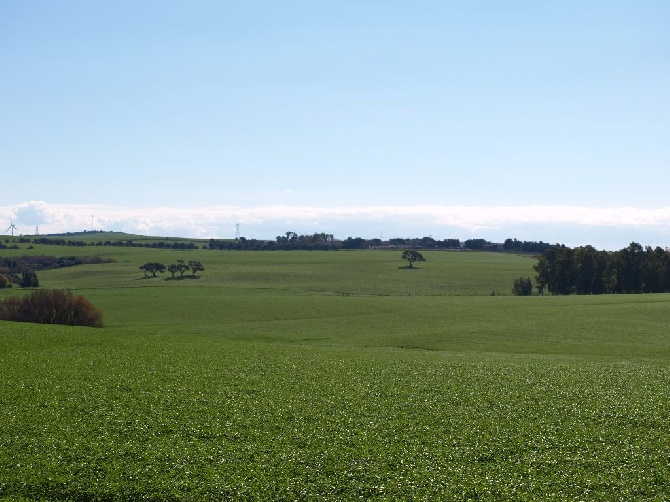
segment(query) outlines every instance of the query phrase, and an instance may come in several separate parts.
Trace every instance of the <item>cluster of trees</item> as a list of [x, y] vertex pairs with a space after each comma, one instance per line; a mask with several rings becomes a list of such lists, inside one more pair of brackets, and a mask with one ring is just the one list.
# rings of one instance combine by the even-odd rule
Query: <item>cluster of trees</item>
[[538, 292], [564, 295], [571, 294], [640, 293], [649, 293], [670, 292], [670, 251], [659, 247], [653, 249], [649, 246], [643, 248], [640, 244], [633, 242], [628, 247], [616, 252], [598, 251], [591, 246], [572, 248], [561, 246], [553, 246], [540, 255], [535, 267]]
[[7, 258], [0, 259], [0, 289], [18, 285], [22, 287], [39, 287], [39, 282], [36, 271], [68, 267], [85, 264], [95, 264], [113, 262], [112, 258], [103, 258], [99, 256], [85, 256], [79, 257], [71, 256], [59, 257], [43, 255], [32, 256], [30, 255]]
[[541, 253], [556, 245], [554, 245], [540, 241], [539, 242], [531, 241], [520, 241], [515, 238], [507, 238], [503, 244], [503, 250], [507, 252], [537, 253]]
[[57, 324], [77, 326], [103, 327], [101, 312], [97, 309], [86, 299], [80, 295], [75, 295], [71, 292], [57, 289], [42, 289], [36, 290], [21, 298], [15, 297], [6, 298], [0, 304], [0, 320], [20, 322], [28, 322], [46, 324]]
[[274, 241], [240, 238], [233, 241], [227, 240], [210, 239], [208, 246], [209, 249], [227, 250], [242, 250], [263, 251], [286, 250], [326, 250], [341, 249], [343, 244], [339, 241], [335, 241], [332, 234], [316, 233], [309, 235], [300, 235], [295, 232], [287, 232], [283, 235], [277, 236]]
[[8, 288], [17, 285], [23, 287], [39, 287], [39, 281], [33, 267], [27, 261], [35, 257], [20, 257], [18, 258], [5, 258], [0, 261], [0, 289]]
[[243, 236], [238, 239], [234, 240], [228, 240], [210, 239], [207, 248], [215, 250], [235, 250], [258, 251], [271, 251], [276, 249], [275, 241], [270, 241], [244, 238]]
[[191, 260], [188, 263], [180, 259], [176, 263], [167, 265], [162, 263], [154, 262], [149, 262], [144, 264], [139, 267], [144, 273], [145, 278], [156, 277], [158, 273], [170, 272], [173, 279], [178, 272], [181, 279], [189, 269], [192, 277], [197, 277], [197, 272], [204, 271], [204, 267], [200, 261]]
[[333, 234], [315, 233], [311, 235], [299, 235], [295, 232], [290, 231], [285, 233], [285, 235], [276, 237], [275, 249], [284, 250], [292, 250], [296, 249], [307, 250], [326, 250], [331, 249], [334, 241]]
[[12, 271], [3, 267], [0, 267], [0, 289], [8, 288], [17, 285], [21, 287], [39, 287], [39, 281], [36, 273], [32, 270], [24, 269], [16, 271]]

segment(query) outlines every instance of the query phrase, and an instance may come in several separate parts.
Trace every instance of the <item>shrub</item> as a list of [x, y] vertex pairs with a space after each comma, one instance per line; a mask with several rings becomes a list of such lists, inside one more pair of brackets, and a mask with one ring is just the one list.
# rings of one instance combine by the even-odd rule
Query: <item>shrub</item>
[[528, 296], [532, 294], [532, 283], [529, 277], [524, 278], [520, 277], [516, 279], [515, 278], [512, 290], [513, 294], [521, 296]]
[[102, 313], [81, 295], [75, 295], [69, 291], [54, 289], [35, 290], [21, 299], [13, 297], [5, 299], [0, 305], [0, 319], [9, 321], [28, 322], [47, 324], [58, 324], [76, 326], [102, 327]]
[[21, 300], [17, 297], [9, 297], [0, 302], [0, 320], [6, 320], [11, 321], [18, 320], [18, 311]]

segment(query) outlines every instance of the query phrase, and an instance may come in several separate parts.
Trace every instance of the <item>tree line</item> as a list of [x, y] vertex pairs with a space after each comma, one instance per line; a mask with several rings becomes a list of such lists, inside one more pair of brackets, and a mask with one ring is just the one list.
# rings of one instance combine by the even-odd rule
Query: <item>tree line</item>
[[39, 287], [39, 281], [37, 275], [37, 271], [68, 267], [85, 264], [95, 264], [112, 262], [113, 258], [103, 258], [99, 256], [79, 256], [81, 257], [69, 256], [59, 257], [44, 255], [24, 255], [24, 256], [0, 258], [0, 289], [11, 287], [15, 285], [23, 287]]
[[184, 250], [199, 249], [199, 246], [193, 242], [175, 241], [168, 241], [137, 242], [130, 239], [126, 240], [117, 240], [113, 241], [109, 240], [91, 242], [61, 238], [43, 237], [37, 237], [32, 239], [27, 237], [20, 237], [18, 243], [29, 243], [47, 245], [69, 246], [74, 247], [97, 246], [135, 247], [151, 248], [156, 249], [171, 249]]
[[643, 248], [639, 243], [633, 242], [627, 247], [615, 252], [598, 251], [590, 245], [582, 247], [572, 248], [557, 245], [543, 252], [534, 268], [537, 273], [536, 278], [538, 291], [541, 295], [545, 290], [550, 293], [563, 295], [574, 294], [641, 293], [659, 293], [670, 292], [670, 250], [657, 247], [652, 249], [649, 245]]
[[[554, 245], [538, 241], [520, 241], [515, 238], [508, 238], [501, 245], [482, 238], [473, 238], [462, 241], [456, 238], [435, 239], [430, 236], [418, 238], [391, 238], [384, 241], [379, 238], [348, 237], [343, 240], [334, 239], [333, 235], [325, 233], [304, 234], [288, 231], [272, 240], [249, 239], [242, 237], [235, 239], [210, 239], [208, 244], [202, 245], [202, 249], [267, 251], [278, 250], [345, 250], [395, 247], [446, 250], [497, 251], [531, 253], [541, 253]], [[200, 249], [199, 245], [193, 242], [163, 240], [148, 242], [128, 240], [110, 240], [88, 241], [58, 237], [29, 237], [23, 236], [18, 238], [19, 243], [80, 247], [91, 246], [140, 247], [158, 249], [193, 250]], [[14, 248], [18, 248], [15, 243]]]
[[277, 236], [275, 240], [262, 240], [241, 238], [234, 240], [228, 240], [210, 239], [207, 247], [211, 249], [226, 250], [253, 250], [257, 251], [288, 250], [343, 250], [385, 248], [406, 248], [450, 250], [493, 251], [539, 253], [553, 246], [545, 242], [521, 241], [509, 238], [502, 244], [497, 244], [485, 239], [477, 238], [462, 241], [456, 238], [446, 238], [442, 240], [437, 240], [429, 236], [420, 238], [391, 238], [385, 241], [379, 238], [366, 239], [359, 237], [348, 237], [343, 240], [335, 240], [332, 234], [318, 233], [301, 235], [295, 232], [289, 231], [283, 235]]
[[144, 278], [157, 277], [157, 273], [163, 273], [167, 272], [171, 273], [173, 280], [178, 272], [180, 278], [183, 278], [185, 273], [190, 270], [191, 272], [191, 277], [197, 277], [197, 272], [204, 271], [204, 267], [200, 261], [191, 260], [188, 263], [180, 259], [176, 263], [170, 264], [165, 264], [157, 262], [147, 262], [139, 267], [144, 273]]

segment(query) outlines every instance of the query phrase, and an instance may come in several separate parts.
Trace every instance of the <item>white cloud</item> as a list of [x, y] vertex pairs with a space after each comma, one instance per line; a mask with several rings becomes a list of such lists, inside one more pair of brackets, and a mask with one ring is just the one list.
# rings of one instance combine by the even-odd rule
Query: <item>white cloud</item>
[[[158, 207], [150, 208], [133, 208], [117, 206], [74, 204], [52, 204], [42, 201], [29, 201], [16, 206], [0, 207], [0, 215], [8, 224], [11, 218], [21, 234], [32, 235], [38, 225], [41, 234], [88, 230], [111, 230], [151, 235], [175, 235], [195, 237], [233, 237], [237, 222], [245, 229], [245, 235], [261, 238], [271, 238], [289, 229], [300, 232], [323, 231], [335, 233], [337, 237], [356, 236], [371, 237], [369, 230], [365, 236], [365, 229], [372, 229], [376, 236], [379, 228], [389, 229], [386, 235], [411, 229], [417, 229], [412, 237], [421, 236], [422, 232], [437, 234], [442, 231], [481, 232], [481, 237], [492, 238], [487, 233], [508, 228], [553, 226], [626, 230], [636, 229], [657, 230], [666, 236], [670, 233], [670, 208], [646, 209], [630, 207], [597, 208], [573, 206], [543, 205], [515, 206], [442, 206], [432, 205], [325, 207], [315, 206], [271, 205], [250, 207], [234, 206], [216, 206], [185, 208]], [[347, 235], [339, 235], [331, 229], [338, 229]], [[567, 243], [571, 240], [567, 236], [560, 241]], [[533, 239], [542, 241], [542, 235]]]

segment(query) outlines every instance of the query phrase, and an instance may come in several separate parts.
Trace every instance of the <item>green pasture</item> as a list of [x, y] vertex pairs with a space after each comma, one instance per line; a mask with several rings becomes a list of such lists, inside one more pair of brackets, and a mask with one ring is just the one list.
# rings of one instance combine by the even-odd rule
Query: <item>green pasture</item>
[[[532, 258], [494, 253], [429, 252], [418, 270], [404, 270], [399, 251], [271, 252], [174, 251], [139, 248], [38, 246], [11, 252], [62, 255], [84, 252], [114, 257], [115, 262], [40, 272], [41, 286], [69, 288], [83, 294], [105, 313], [105, 329], [0, 323], [0, 498], [46, 500], [662, 500], [670, 498], [670, 295], [539, 297], [511, 296], [513, 278], [533, 275]], [[139, 266], [148, 261], [170, 261], [199, 259], [206, 268], [196, 279], [168, 280], [169, 274], [145, 280]], [[0, 298], [21, 291], [0, 290]]]
[[275, 251], [241, 252], [199, 249], [195, 250], [173, 250], [107, 246], [65, 247], [46, 245], [34, 245], [34, 250], [23, 244], [20, 250], [4, 250], [0, 256], [40, 255], [69, 256], [96, 255], [114, 259], [117, 263], [57, 270], [39, 274], [41, 285], [50, 287], [85, 288], [132, 287], [137, 286], [176, 286], [174, 282], [168, 281], [170, 274], [163, 274], [149, 282], [143, 280], [143, 273], [138, 267], [147, 262], [175, 263], [180, 260], [200, 260], [207, 270], [188, 286], [229, 286], [239, 290], [260, 290], [265, 289], [296, 294], [373, 295], [471, 295], [511, 294], [513, 281], [520, 276], [534, 276], [534, 259], [524, 256], [495, 253], [428, 251], [423, 253], [427, 261], [417, 266], [415, 270], [405, 270], [406, 263], [400, 259], [401, 251], [396, 250], [322, 251]]

